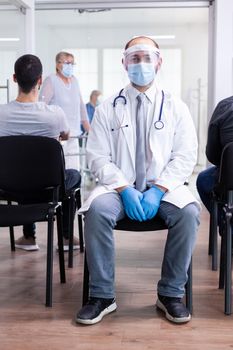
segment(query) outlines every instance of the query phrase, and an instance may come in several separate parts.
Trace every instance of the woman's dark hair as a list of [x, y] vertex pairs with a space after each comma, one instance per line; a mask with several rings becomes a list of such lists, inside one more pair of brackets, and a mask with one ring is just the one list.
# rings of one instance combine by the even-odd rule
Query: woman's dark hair
[[40, 59], [36, 56], [30, 54], [26, 54], [18, 58], [16, 62], [15, 61], [14, 70], [16, 79], [19, 86], [24, 93], [29, 93], [36, 85], [39, 79], [42, 75], [42, 65]]

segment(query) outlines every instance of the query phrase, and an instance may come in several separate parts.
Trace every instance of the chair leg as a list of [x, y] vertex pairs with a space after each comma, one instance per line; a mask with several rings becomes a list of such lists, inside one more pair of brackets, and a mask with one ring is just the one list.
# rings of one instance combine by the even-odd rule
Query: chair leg
[[87, 302], [89, 297], [89, 273], [87, 261], [86, 255], [86, 251], [84, 254], [84, 265], [83, 282], [83, 298], [82, 302], [84, 306]]
[[221, 242], [220, 260], [220, 264], [219, 281], [219, 289], [224, 289], [225, 279], [224, 281], [225, 265], [225, 258], [226, 254], [225, 249], [225, 233], [222, 233]]
[[68, 267], [71, 268], [73, 267], [73, 245], [74, 227], [74, 214], [73, 216], [75, 205], [75, 198], [73, 194], [72, 194], [69, 200], [69, 245], [68, 262]]
[[208, 251], [208, 255], [212, 255], [213, 253], [213, 229], [212, 225], [213, 219], [213, 203], [214, 201], [212, 197], [211, 199], [211, 210], [209, 220], [209, 238]]
[[53, 218], [54, 214], [54, 210], [50, 208], [48, 216], [48, 228], [47, 247], [47, 265], [46, 284], [46, 306], [48, 307], [52, 307], [52, 288], [53, 268], [53, 239], [54, 223]]
[[[10, 237], [11, 251], [15, 251], [15, 244], [14, 231], [14, 227], [12, 226], [9, 227]], [[10, 205], [11, 205], [12, 202], [11, 201], [7, 201], [7, 204]]]
[[[80, 215], [78, 215], [78, 224], [79, 236], [80, 248], [80, 252], [84, 253], [84, 244], [83, 233], [83, 229], [82, 216]], [[77, 190], [76, 197], [77, 208], [78, 210], [81, 206], [81, 194], [80, 189], [78, 192]]]
[[191, 259], [188, 271], [188, 280], [185, 287], [186, 289], [186, 306], [190, 313], [191, 315], [193, 310], [192, 293], [192, 259]]
[[213, 210], [211, 214], [211, 228], [212, 234], [211, 232], [212, 238], [212, 269], [213, 271], [217, 271], [217, 256], [218, 248], [217, 244], [218, 234], [218, 203], [215, 199], [213, 202]]
[[232, 213], [230, 212], [226, 212], [226, 262], [225, 283], [225, 314], [227, 315], [231, 315], [232, 309], [232, 236], [231, 223]]
[[15, 244], [14, 231], [14, 227], [12, 226], [9, 227], [10, 235], [11, 250], [11, 251], [15, 251]]
[[57, 209], [57, 231], [58, 245], [59, 259], [60, 277], [60, 282], [62, 283], [66, 283], [65, 268], [64, 257], [63, 240], [63, 236], [62, 217], [62, 209], [60, 205]]

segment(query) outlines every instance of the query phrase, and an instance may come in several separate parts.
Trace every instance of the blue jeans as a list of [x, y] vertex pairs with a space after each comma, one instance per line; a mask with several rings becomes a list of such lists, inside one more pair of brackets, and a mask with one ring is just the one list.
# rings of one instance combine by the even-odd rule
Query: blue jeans
[[[94, 200], [85, 215], [85, 225], [84, 229], [87, 259], [90, 275], [90, 297], [111, 298], [115, 297], [114, 277], [115, 273], [115, 252], [113, 232], [114, 227], [117, 221], [125, 217], [125, 213], [120, 196], [116, 193], [110, 193], [101, 195]], [[161, 202], [158, 215], [164, 219], [169, 229], [164, 254], [161, 277], [158, 283], [158, 293], [165, 296], [182, 297], [184, 294], [184, 287], [188, 278], [187, 273], [196, 239], [199, 222], [199, 208], [196, 203], [192, 203], [181, 209], [167, 202]]]
[[[79, 187], [81, 183], [81, 176], [79, 172], [77, 170], [73, 169], [69, 169], [65, 170], [65, 189], [68, 190]], [[68, 200], [64, 200], [63, 202], [62, 200], [63, 221], [63, 234], [64, 238], [68, 239], [69, 237], [69, 202]], [[23, 226], [23, 233], [25, 237], [26, 238], [35, 237], [36, 230], [36, 226], [35, 223], [31, 223], [33, 224], [28, 224]]]
[[203, 171], [198, 175], [196, 183], [198, 192], [203, 203], [209, 212], [211, 212], [211, 194], [218, 180], [219, 174], [219, 170], [216, 166], [212, 166]]

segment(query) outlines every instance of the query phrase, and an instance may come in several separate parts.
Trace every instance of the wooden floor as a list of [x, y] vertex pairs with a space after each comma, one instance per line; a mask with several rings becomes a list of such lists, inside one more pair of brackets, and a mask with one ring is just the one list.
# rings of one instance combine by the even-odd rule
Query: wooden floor
[[[67, 269], [67, 281], [66, 285], [60, 285], [59, 280], [57, 252], [54, 253], [55, 259], [53, 308], [44, 307], [45, 292], [46, 225], [39, 223], [37, 235], [41, 251], [28, 253], [17, 250], [14, 254], [10, 251], [8, 231], [1, 228], [0, 256], [0, 350], [45, 350], [81, 349], [92, 350], [117, 350], [121, 349], [138, 350], [150, 349], [165, 350], [207, 350], [233, 349], [233, 316], [225, 316], [223, 312], [224, 300], [223, 291], [218, 290], [218, 273], [210, 270], [210, 259], [207, 253], [208, 227], [208, 214], [203, 209], [199, 234], [193, 261], [193, 276], [194, 311], [192, 321], [185, 325], [176, 325], [169, 323], [155, 307], [156, 293], [156, 283], [159, 278], [166, 231], [151, 233], [116, 232], [117, 260], [116, 277], [118, 310], [105, 317], [102, 322], [93, 326], [86, 326], [76, 325], [74, 321], [74, 314], [81, 307], [83, 254], [75, 252], [74, 269]], [[16, 236], [21, 235], [21, 230], [17, 228]]]

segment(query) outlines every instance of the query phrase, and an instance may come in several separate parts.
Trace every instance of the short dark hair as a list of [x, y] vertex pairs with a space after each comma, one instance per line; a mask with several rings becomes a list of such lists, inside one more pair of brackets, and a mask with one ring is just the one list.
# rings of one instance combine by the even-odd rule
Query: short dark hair
[[24, 93], [29, 93], [36, 85], [39, 79], [42, 75], [42, 65], [40, 60], [37, 56], [29, 54], [27, 54], [18, 58], [16, 62], [15, 61], [14, 70], [16, 79], [19, 86]]
[[138, 38], [145, 38], [150, 39], [153, 43], [155, 47], [159, 49], [159, 46], [156, 41], [151, 38], [151, 37], [143, 35], [139, 35], [141, 36], [136, 36], [131, 39], [127, 42], [125, 46], [125, 50], [127, 50], [129, 46], [132, 41]]

